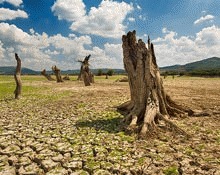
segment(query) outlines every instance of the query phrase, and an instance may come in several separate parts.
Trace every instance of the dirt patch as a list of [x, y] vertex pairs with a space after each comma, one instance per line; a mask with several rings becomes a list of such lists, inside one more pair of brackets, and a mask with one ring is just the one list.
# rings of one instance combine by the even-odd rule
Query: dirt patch
[[[188, 139], [180, 135], [175, 135], [169, 131], [162, 133], [156, 137], [146, 140], [137, 140], [135, 135], [129, 135], [123, 131], [122, 115], [118, 113], [114, 107], [121, 104], [129, 99], [129, 88], [127, 83], [114, 82], [114, 80], [101, 80], [89, 87], [84, 87], [83, 82], [71, 81], [61, 83], [41, 81], [25, 81], [24, 86], [37, 87], [43, 91], [32, 89], [19, 100], [1, 101], [0, 110], [0, 174], [8, 171], [22, 174], [70, 173], [77, 172], [94, 174], [97, 172], [101, 172], [113, 174], [203, 174], [219, 174], [220, 164], [220, 116], [218, 112], [220, 111], [220, 79], [186, 78], [178, 78], [172, 79], [168, 77], [164, 82], [165, 90], [179, 103], [190, 107], [193, 109], [213, 110], [212, 116], [206, 117], [201, 116], [181, 119], [175, 118], [173, 122], [190, 134], [191, 138]], [[36, 96], [40, 93], [43, 96]]]

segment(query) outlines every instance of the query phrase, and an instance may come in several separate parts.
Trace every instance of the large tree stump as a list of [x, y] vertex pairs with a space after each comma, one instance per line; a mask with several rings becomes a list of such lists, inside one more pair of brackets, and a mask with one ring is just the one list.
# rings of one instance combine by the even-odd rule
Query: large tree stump
[[60, 69], [56, 66], [52, 66], [52, 69], [55, 74], [57, 82], [60, 83], [58, 82], [63, 82], [62, 75], [61, 77]]
[[79, 61], [81, 64], [80, 73], [78, 77], [78, 81], [79, 80], [82, 78], [84, 82], [85, 86], [90, 86], [92, 82], [93, 84], [94, 82], [94, 76], [90, 70], [89, 67], [89, 59], [91, 55], [89, 55], [85, 57], [83, 61]]
[[16, 88], [14, 92], [15, 96], [15, 99], [19, 99], [21, 95], [22, 86], [21, 77], [21, 60], [18, 55], [19, 54], [15, 53], [15, 58], [17, 62], [17, 64], [14, 76], [16, 84]]
[[52, 75], [47, 74], [45, 69], [44, 68], [41, 72], [42, 75], [48, 79], [46, 80], [53, 81], [55, 80], [50, 76]]
[[125, 121], [128, 122], [129, 126], [128, 128], [138, 128], [139, 134], [144, 135], [150, 131], [155, 128], [159, 121], [159, 120], [163, 120], [167, 124], [175, 128], [179, 131], [184, 132], [169, 120], [170, 116], [173, 116], [179, 114], [185, 114], [191, 110], [184, 108], [177, 104], [166, 94], [164, 89], [162, 80], [160, 77], [159, 67], [157, 66], [156, 59], [154, 51], [154, 47], [148, 38], [148, 49], [145, 43], [141, 39], [136, 42], [136, 32], [132, 31], [122, 37], [123, 45], [123, 58], [125, 69], [128, 75], [128, 79], [129, 83], [131, 100], [119, 106], [118, 110], [123, 112], [126, 114]]

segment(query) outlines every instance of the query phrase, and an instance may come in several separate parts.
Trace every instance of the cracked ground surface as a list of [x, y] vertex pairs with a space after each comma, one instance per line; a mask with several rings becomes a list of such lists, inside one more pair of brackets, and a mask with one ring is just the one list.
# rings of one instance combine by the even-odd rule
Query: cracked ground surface
[[144, 140], [137, 140], [135, 134], [129, 135], [124, 132], [122, 125], [122, 115], [118, 113], [114, 107], [128, 100], [129, 98], [129, 88], [127, 83], [115, 82], [116, 77], [112, 77], [106, 81], [104, 77], [99, 77], [95, 79], [96, 83], [89, 87], [84, 87], [82, 82], [75, 81], [76, 77], [72, 77], [72, 81], [67, 81], [63, 83], [49, 82], [42, 77], [22, 76], [23, 90], [22, 98], [19, 100], [13, 100], [14, 81], [12, 76], [0, 76], [1, 89], [0, 96], [0, 175], [81, 175], [94, 174], [98, 175], [123, 174], [128, 174], [136, 175], [143, 174], [147, 175], [156, 174], [183, 174], [220, 175], [220, 114], [220, 79], [190, 78], [186, 77], [172, 79], [168, 78], [164, 80], [164, 84], [166, 91], [179, 103], [190, 107], [193, 109], [212, 111], [212, 116], [200, 116], [192, 118], [172, 119], [175, 123], [191, 135], [191, 139], [168, 131], [159, 132], [158, 136]]

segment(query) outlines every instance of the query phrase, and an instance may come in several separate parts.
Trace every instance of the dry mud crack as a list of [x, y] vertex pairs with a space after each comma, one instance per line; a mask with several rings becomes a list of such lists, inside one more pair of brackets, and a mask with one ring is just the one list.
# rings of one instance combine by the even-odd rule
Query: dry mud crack
[[[196, 85], [191, 80], [185, 79], [175, 80], [167, 79], [164, 83], [169, 92], [173, 95], [176, 100], [193, 108], [210, 109], [217, 112], [208, 117], [201, 117], [180, 119], [174, 119], [174, 122], [193, 136], [190, 139], [167, 132], [151, 140], [137, 140], [135, 135], [128, 135], [123, 132], [121, 125], [121, 119], [123, 118], [113, 107], [129, 99], [128, 85], [125, 83], [110, 83], [106, 81], [99, 82], [90, 87], [85, 87], [78, 82], [72, 81], [72, 82], [56, 85], [55, 83], [45, 82], [40, 86], [47, 86], [48, 88], [40, 99], [30, 95], [24, 96], [19, 100], [15, 100], [1, 99], [0, 104], [0, 175], [61, 175], [90, 174], [102, 175], [115, 174], [147, 174], [187, 174], [216, 175], [220, 174], [220, 117], [218, 113], [220, 110], [220, 99], [219, 101], [220, 84], [219, 80], [213, 81], [213, 86], [205, 81], [198, 80]], [[43, 95], [53, 95], [45, 101]], [[29, 86], [38, 86], [33, 82], [28, 82]], [[200, 84], [202, 88], [198, 92], [197, 88]], [[55, 98], [53, 94], [62, 94]], [[181, 92], [184, 87], [184, 93]]]

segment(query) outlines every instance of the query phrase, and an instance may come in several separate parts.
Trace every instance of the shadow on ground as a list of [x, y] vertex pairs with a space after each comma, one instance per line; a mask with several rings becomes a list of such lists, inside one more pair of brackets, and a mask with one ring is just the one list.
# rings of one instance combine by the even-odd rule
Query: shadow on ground
[[94, 128], [96, 130], [100, 130], [107, 131], [109, 133], [117, 133], [123, 131], [124, 131], [124, 126], [122, 120], [124, 120], [120, 117], [117, 118], [107, 119], [86, 120], [84, 121], [79, 121], [74, 125], [77, 127], [82, 127], [80, 128], [85, 127]]

